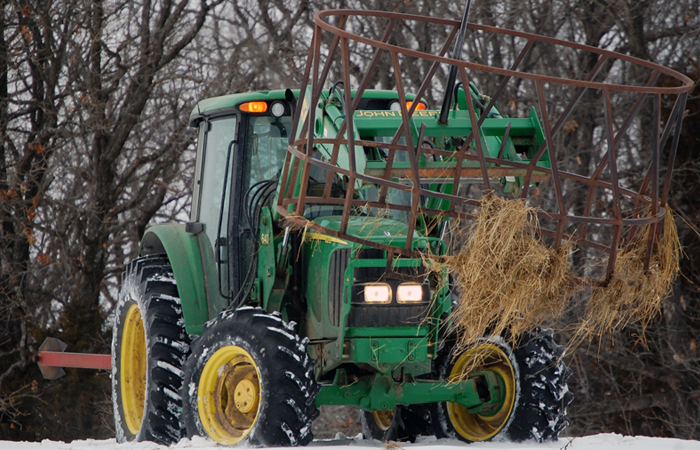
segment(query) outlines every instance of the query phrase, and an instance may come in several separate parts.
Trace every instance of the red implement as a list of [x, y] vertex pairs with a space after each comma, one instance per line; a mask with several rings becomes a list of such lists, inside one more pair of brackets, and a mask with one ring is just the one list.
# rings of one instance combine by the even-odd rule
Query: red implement
[[39, 359], [38, 363], [41, 371], [44, 378], [54, 380], [64, 375], [63, 367], [98, 369], [109, 370], [112, 368], [111, 355], [105, 354], [65, 353], [66, 344], [55, 338], [47, 338], [39, 349]]

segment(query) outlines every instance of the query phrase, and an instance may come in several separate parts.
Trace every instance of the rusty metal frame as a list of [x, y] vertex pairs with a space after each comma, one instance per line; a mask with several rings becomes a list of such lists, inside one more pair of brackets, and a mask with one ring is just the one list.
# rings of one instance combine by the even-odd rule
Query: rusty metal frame
[[[388, 12], [351, 10], [329, 10], [316, 13], [314, 34], [305, 71], [299, 104], [305, 101], [307, 87], [311, 87], [310, 107], [305, 118], [294, 115], [293, 130], [302, 120], [300, 137], [291, 136], [281, 182], [277, 211], [289, 221], [342, 239], [384, 249], [394, 254], [415, 255], [413, 237], [417, 214], [469, 218], [474, 216], [456, 205], [479, 207], [479, 199], [459, 197], [457, 187], [454, 195], [430, 191], [430, 197], [451, 202], [448, 211], [420, 209], [421, 179], [434, 176], [451, 177], [456, 188], [464, 178], [479, 178], [487, 190], [492, 178], [510, 174], [524, 176], [524, 182], [519, 198], [528, 199], [531, 182], [550, 179], [556, 206], [555, 211], [540, 211], [538, 215], [556, 222], [555, 229], [539, 228], [540, 235], [549, 237], [555, 248], [567, 240], [602, 251], [608, 257], [606, 277], [612, 274], [623, 234], [634, 235], [640, 226], [651, 225], [655, 231], [649, 237], [658, 236], [664, 216], [685, 102], [693, 83], [689, 78], [675, 71], [650, 62], [606, 50], [544, 36], [470, 23], [469, 30], [522, 39], [525, 43], [510, 67], [506, 69], [452, 59], [446, 56], [460, 25], [459, 21]], [[415, 96], [420, 100], [431, 84], [440, 64], [457, 65], [462, 83], [468, 86], [470, 70], [504, 77], [478, 119], [472, 101], [467, 102], [472, 131], [457, 153], [423, 146], [424, 125], [418, 133], [417, 146], [410, 137], [399, 145], [401, 136], [412, 136], [411, 120], [418, 102], [408, 107], [402, 78], [400, 55], [433, 62]], [[510, 161], [499, 158], [488, 157], [482, 150], [479, 135], [484, 121], [511, 81], [516, 78], [530, 80], [535, 88], [545, 140], [529, 162]], [[560, 170], [556, 156], [566, 150], [557, 148], [554, 139], [589, 88], [602, 93], [603, 133], [606, 150], [590, 177]], [[386, 52], [390, 57], [403, 119], [390, 144], [355, 139], [352, 119], [379, 59]], [[650, 97], [653, 101], [653, 141], [650, 167], [639, 190], [620, 186], [617, 161], [621, 140]], [[366, 206], [410, 212], [409, 231], [405, 244], [401, 247], [377, 243], [348, 233], [347, 227], [352, 208]], [[598, 59], [592, 70], [580, 79], [569, 79], [517, 70], [537, 43], [564, 47], [591, 54]], [[321, 93], [338, 53], [338, 48], [347, 111], [335, 139], [314, 136], [315, 112]], [[389, 44], [393, 31], [404, 22], [424, 22], [445, 28], [447, 35], [439, 53], [430, 54]], [[646, 85], [620, 85], [594, 81], [603, 67], [619, 60], [646, 69], [650, 74]], [[354, 145], [389, 149], [383, 173], [369, 171], [362, 173], [355, 170]], [[329, 229], [303, 217], [304, 206], [315, 204], [337, 205], [344, 207], [339, 231]], [[360, 84], [351, 87], [349, 45], [351, 41], [376, 48]], [[545, 83], [578, 88], [554, 124], [545, 102]], [[350, 18], [374, 18], [387, 21], [381, 40], [373, 40], [344, 29]], [[563, 188], [565, 179], [582, 183], [588, 188], [582, 216], [567, 213]], [[639, 96], [621, 125], [615, 130], [612, 104], [614, 97], [621, 93]], [[310, 196], [306, 190], [311, 165], [329, 170], [322, 196]], [[419, 167], [419, 155], [453, 158], [457, 160], [455, 169], [441, 172]], [[612, 217], [592, 216], [596, 187], [612, 194]], [[410, 167], [405, 173], [415, 181], [411, 187], [391, 180], [401, 172], [393, 167], [397, 151], [407, 151]], [[381, 186], [376, 202], [352, 198], [356, 180]], [[388, 188], [411, 191], [412, 199], [410, 206], [390, 203], [387, 199]], [[612, 227], [612, 237], [608, 243], [596, 242], [590, 235], [590, 224]], [[310, 149], [321, 143], [333, 146], [332, 158], [327, 162], [311, 158]], [[345, 177], [348, 186], [345, 198], [331, 197], [331, 180], [337, 175]], [[343, 169], [336, 164], [341, 146], [347, 147], [351, 167]], [[669, 117], [661, 117], [661, 97], [675, 99]], [[660, 157], [668, 149], [668, 169], [664, 178], [660, 179]], [[635, 206], [633, 213], [627, 213], [620, 208], [623, 199], [634, 200]], [[551, 168], [536, 165], [545, 152], [549, 152]], [[675, 79], [677, 86], [657, 84], [662, 75]], [[323, 36], [333, 38], [325, 56], [321, 52]], [[478, 168], [463, 167], [463, 161], [477, 162]], [[646, 261], [648, 267], [654, 246], [649, 244]], [[567, 235], [566, 227], [573, 224], [579, 228]], [[600, 178], [607, 168], [610, 182]], [[642, 217], [642, 210], [651, 209], [651, 215]], [[508, 135], [510, 127], [506, 127], [503, 143]], [[468, 153], [469, 147], [476, 147], [476, 152]], [[356, 90], [354, 99], [348, 86]], [[674, 140], [667, 147], [671, 132]]]

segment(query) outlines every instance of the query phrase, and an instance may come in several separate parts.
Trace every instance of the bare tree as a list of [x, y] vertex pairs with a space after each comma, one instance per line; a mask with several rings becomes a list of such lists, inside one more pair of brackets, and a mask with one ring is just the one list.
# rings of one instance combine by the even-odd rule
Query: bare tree
[[[110, 311], [111, 292], [107, 282], [121, 272], [124, 261], [136, 254], [135, 242], [158, 210], [180, 195], [182, 188], [173, 188], [182, 155], [192, 141], [186, 130], [187, 112], [193, 100], [186, 95], [192, 83], [178, 69], [183, 51], [200, 32], [215, 2], [204, 1], [154, 2], [71, 1], [39, 2], [17, 0], [5, 2], [1, 8], [0, 85], [0, 259], [0, 355], [0, 437], [38, 437], [50, 430], [57, 437], [72, 438], [96, 427], [97, 407], [79, 396], [68, 397], [79, 386], [106, 391], [106, 375], [75, 374], [51, 388], [37, 382], [33, 356], [43, 336], [49, 332], [65, 339], [75, 351], [108, 351], [109, 333], [105, 318]], [[25, 396], [42, 393], [41, 402], [62, 404], [63, 411], [46, 412], [43, 420], [35, 414], [43, 405]], [[22, 417], [34, 409], [34, 416]]]

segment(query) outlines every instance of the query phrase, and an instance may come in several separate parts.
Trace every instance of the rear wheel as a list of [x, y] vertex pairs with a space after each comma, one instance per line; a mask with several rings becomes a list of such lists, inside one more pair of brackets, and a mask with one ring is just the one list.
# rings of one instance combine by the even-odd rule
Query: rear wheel
[[393, 410], [389, 411], [360, 411], [363, 436], [369, 438], [385, 441], [409, 441], [414, 442], [417, 436], [422, 435], [432, 435], [432, 430], [430, 424], [430, 412], [427, 406], [420, 404], [407, 406], [399, 405]]
[[194, 342], [192, 355], [185, 366], [185, 382], [183, 391], [184, 419], [188, 436], [207, 436], [220, 444], [231, 445], [242, 441], [261, 446], [290, 446], [305, 445], [312, 441], [311, 422], [320, 414], [315, 405], [315, 398], [320, 388], [315, 381], [313, 371], [314, 364], [306, 352], [306, 340], [301, 340], [294, 331], [292, 325], [285, 323], [278, 314], [269, 314], [259, 308], [243, 307], [233, 312], [227, 311], [206, 326], [202, 336]]
[[182, 383], [182, 366], [189, 351], [189, 340], [184, 328], [180, 302], [173, 274], [167, 258], [160, 256], [148, 256], [132, 261], [123, 275], [116, 312], [112, 346], [112, 394], [117, 442], [140, 441], [154, 441], [166, 444], [177, 442], [181, 438], [182, 428], [179, 416], [181, 408], [180, 390]]
[[446, 402], [434, 404], [431, 411], [437, 437], [455, 437], [468, 442], [489, 440], [501, 435], [512, 441], [534, 440], [539, 442], [556, 439], [568, 422], [565, 409], [574, 397], [568, 390], [566, 382], [571, 373], [562, 360], [563, 348], [555, 343], [550, 330], [538, 330], [521, 336], [516, 346], [512, 349], [500, 336], [487, 339], [459, 354], [457, 347], [446, 347], [436, 361], [437, 371], [441, 379], [453, 380], [463, 378], [471, 372], [486, 370], [495, 372], [502, 381], [502, 387], [505, 391], [503, 403], [499, 409], [485, 414], [471, 413], [457, 403]]

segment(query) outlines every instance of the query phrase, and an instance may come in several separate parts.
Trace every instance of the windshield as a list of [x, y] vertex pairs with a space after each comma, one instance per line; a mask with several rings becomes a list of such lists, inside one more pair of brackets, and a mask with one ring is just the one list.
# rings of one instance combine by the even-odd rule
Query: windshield
[[248, 176], [245, 185], [245, 189], [260, 181], [279, 178], [279, 173], [283, 165], [288, 143], [288, 132], [291, 128], [291, 118], [288, 116], [277, 118], [270, 116], [250, 116], [248, 124], [247, 143], [246, 141]]

